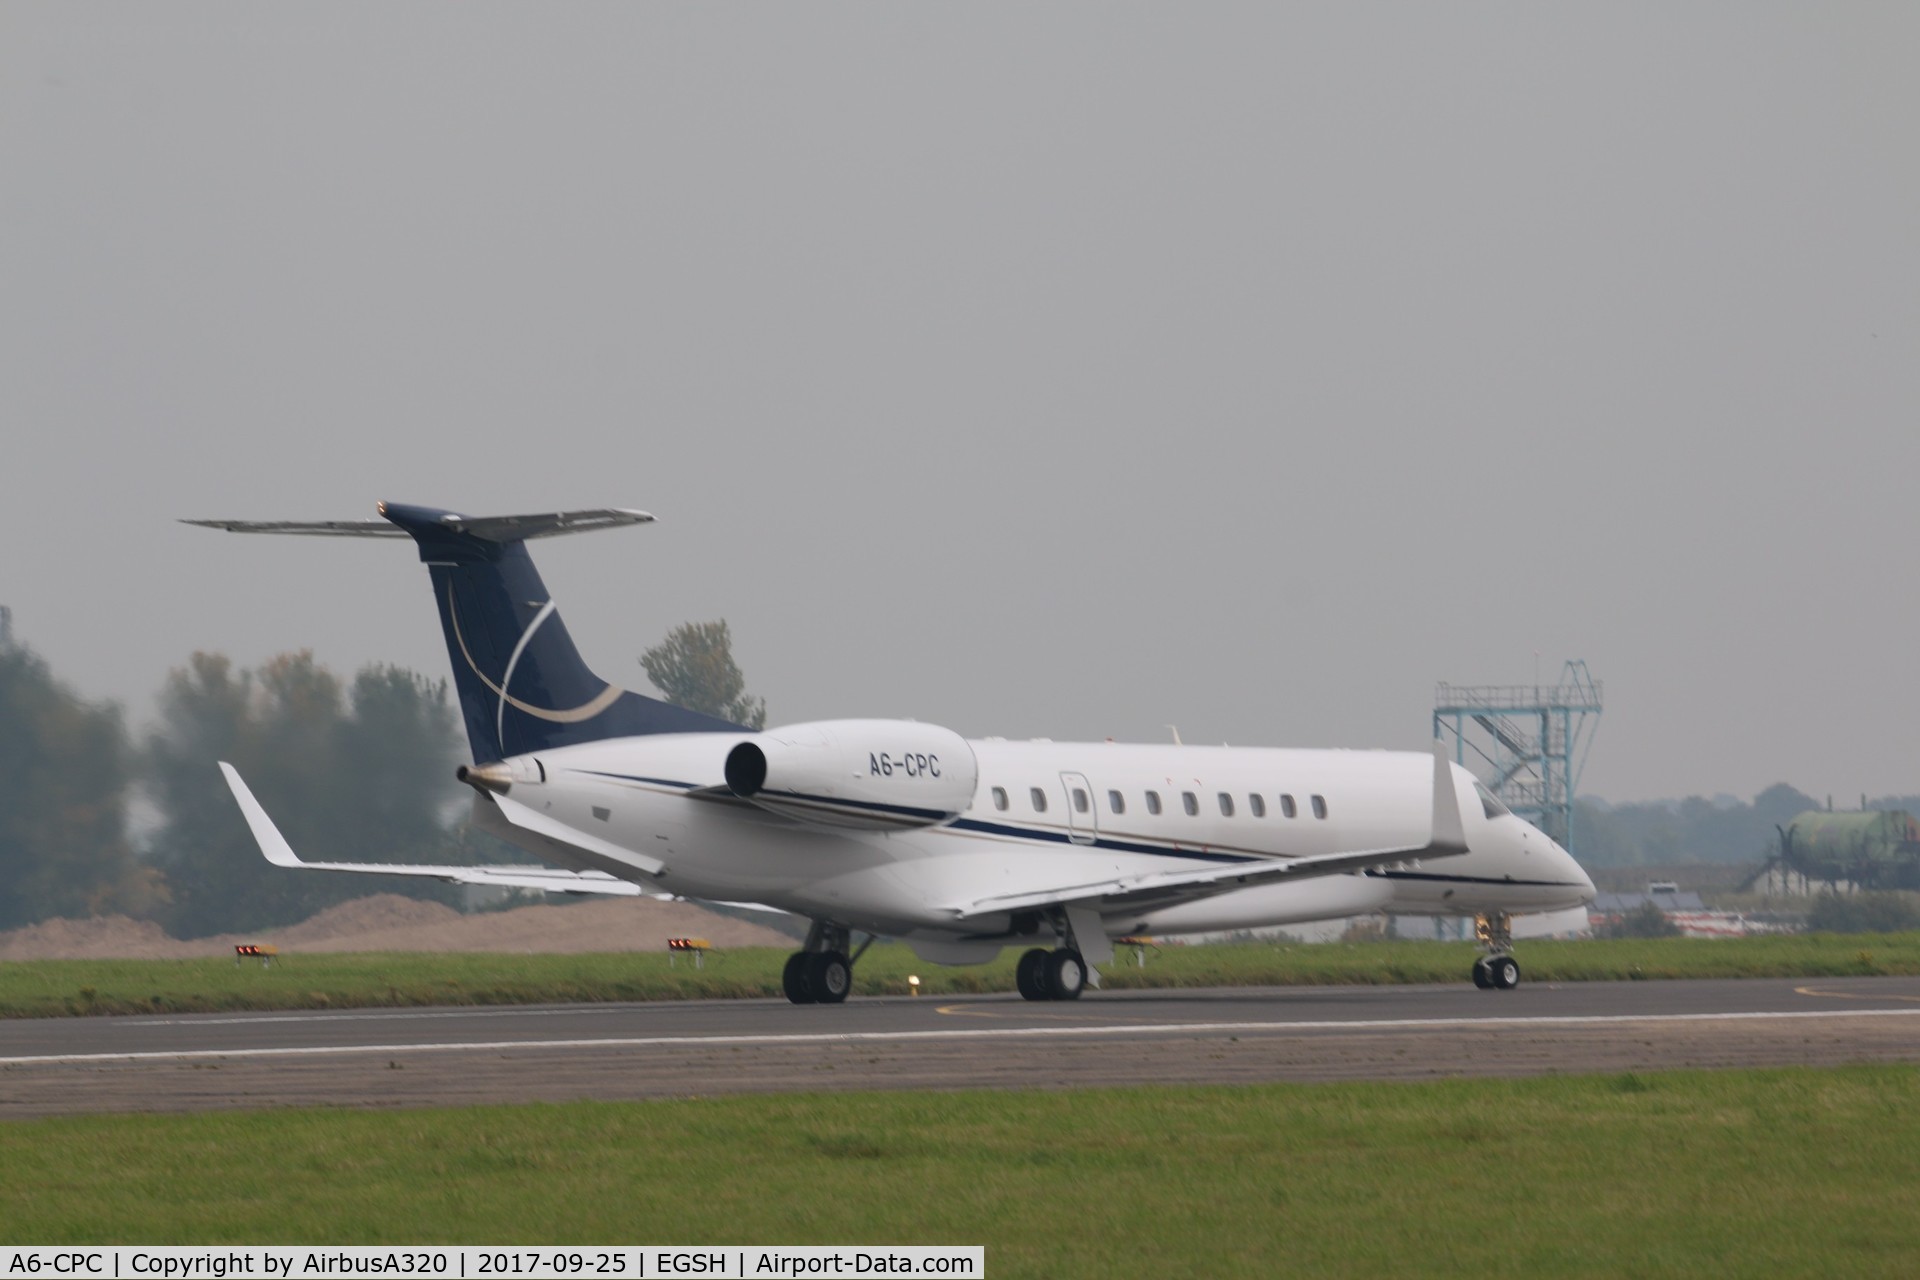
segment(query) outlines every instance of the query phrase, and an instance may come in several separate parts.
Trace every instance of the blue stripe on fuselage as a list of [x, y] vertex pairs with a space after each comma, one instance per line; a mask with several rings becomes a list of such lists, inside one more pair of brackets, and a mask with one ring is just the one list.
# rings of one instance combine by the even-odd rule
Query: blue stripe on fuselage
[[1180, 849], [1095, 836], [1093, 840], [1084, 842], [1073, 840], [1067, 831], [1048, 828], [1036, 829], [972, 819], [960, 819], [950, 825], [954, 829], [1049, 843], [1070, 844], [1075, 847], [1226, 863], [1269, 861], [1268, 856]]

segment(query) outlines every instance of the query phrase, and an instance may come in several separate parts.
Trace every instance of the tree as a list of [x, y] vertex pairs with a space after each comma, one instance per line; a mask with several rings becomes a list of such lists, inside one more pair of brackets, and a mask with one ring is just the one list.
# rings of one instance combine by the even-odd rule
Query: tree
[[429, 862], [450, 855], [449, 811], [464, 815], [471, 793], [452, 782], [460, 739], [445, 680], [434, 681], [401, 667], [375, 663], [358, 671], [350, 692], [351, 714], [339, 724], [340, 766], [346, 791], [355, 803], [338, 820], [348, 847], [371, 851], [374, 856], [402, 862]]
[[198, 653], [171, 674], [161, 698], [161, 727], [150, 737], [145, 756], [147, 783], [164, 818], [151, 847], [151, 857], [166, 870], [175, 895], [168, 922], [178, 937], [286, 925], [348, 898], [378, 891], [445, 898], [439, 882], [289, 871], [264, 862], [216, 766], [221, 759], [235, 764], [294, 848], [317, 860], [432, 861], [449, 848], [446, 813], [457, 792], [451, 778], [457, 739], [444, 685], [394, 667], [370, 666], [356, 675], [350, 698], [337, 677], [305, 652], [273, 658], [256, 672], [237, 670], [223, 655]]
[[1576, 849], [1582, 861], [1593, 866], [1665, 866], [1712, 863], [1727, 864], [1754, 861], [1777, 847], [1776, 826], [1817, 805], [1807, 796], [1784, 784], [1776, 784], [1759, 793], [1750, 805], [1729, 797], [1701, 797], [1600, 807], [1586, 801], [1579, 802], [1575, 822]]
[[1901, 932], [1920, 928], [1920, 911], [1908, 896], [1895, 892], [1864, 892], [1845, 895], [1825, 892], [1817, 896], [1807, 916], [1807, 926], [1810, 931], [1836, 933]]
[[653, 685], [673, 704], [725, 719], [757, 731], [766, 726], [765, 700], [746, 695], [744, 678], [731, 653], [731, 636], [725, 619], [714, 622], [683, 624], [671, 631], [662, 643], [646, 651], [639, 659]]
[[0, 929], [57, 917], [75, 917], [114, 911], [145, 914], [166, 898], [161, 878], [137, 863], [125, 835], [125, 799], [130, 777], [130, 747], [118, 707], [85, 702], [54, 677], [46, 663], [26, 647], [0, 639]]

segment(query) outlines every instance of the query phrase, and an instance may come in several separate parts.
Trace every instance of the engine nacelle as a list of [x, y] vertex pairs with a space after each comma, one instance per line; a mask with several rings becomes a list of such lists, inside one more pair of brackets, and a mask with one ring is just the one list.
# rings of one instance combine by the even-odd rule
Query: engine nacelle
[[953, 820], [972, 803], [978, 780], [977, 762], [969, 745], [958, 734], [937, 726], [897, 720], [845, 720], [806, 723], [769, 730], [737, 744], [725, 760], [725, 779], [733, 793], [773, 812], [826, 825], [868, 830], [899, 830], [937, 826]]

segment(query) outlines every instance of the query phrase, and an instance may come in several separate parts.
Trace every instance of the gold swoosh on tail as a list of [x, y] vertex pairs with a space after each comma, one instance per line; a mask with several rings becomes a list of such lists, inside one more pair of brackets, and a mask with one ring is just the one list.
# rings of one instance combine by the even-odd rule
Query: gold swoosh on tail
[[450, 585], [446, 603], [454, 634], [462, 655], [472, 672], [493, 693], [518, 710], [542, 720], [557, 723], [579, 723], [599, 715], [620, 698], [625, 690], [608, 684], [597, 697], [574, 708], [563, 710], [552, 710], [536, 706], [513, 697], [489, 679], [480, 669], [468, 650], [462, 635]]

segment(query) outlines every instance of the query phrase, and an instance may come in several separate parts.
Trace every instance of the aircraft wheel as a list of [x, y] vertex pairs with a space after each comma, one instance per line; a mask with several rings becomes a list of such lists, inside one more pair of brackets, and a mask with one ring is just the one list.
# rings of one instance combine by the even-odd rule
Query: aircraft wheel
[[1498, 956], [1491, 960], [1488, 967], [1492, 987], [1499, 990], [1513, 990], [1520, 984], [1520, 968], [1512, 956]]
[[836, 950], [807, 955], [806, 984], [814, 1000], [820, 1003], [840, 1003], [846, 999], [851, 987], [851, 966], [846, 956]]
[[1475, 986], [1483, 990], [1492, 989], [1493, 984], [1488, 957], [1483, 956], [1476, 959], [1472, 968], [1472, 979]]
[[807, 982], [807, 968], [810, 957], [807, 952], [796, 952], [789, 957], [785, 964], [782, 976], [783, 991], [790, 1002], [797, 1005], [815, 1003], [815, 998]]
[[1021, 997], [1031, 1001], [1045, 1000], [1049, 998], [1046, 982], [1048, 952], [1041, 948], [1032, 948], [1022, 954], [1016, 968], [1016, 984]]
[[1079, 998], [1085, 986], [1087, 972], [1080, 952], [1067, 948], [1060, 948], [1049, 953], [1045, 967], [1046, 987], [1050, 997], [1059, 1000], [1074, 1000]]

